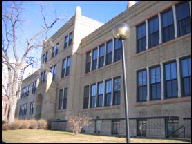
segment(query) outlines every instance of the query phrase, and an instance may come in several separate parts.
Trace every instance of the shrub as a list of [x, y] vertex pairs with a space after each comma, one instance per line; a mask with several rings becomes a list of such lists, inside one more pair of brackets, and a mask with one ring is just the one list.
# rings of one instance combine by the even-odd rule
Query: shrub
[[47, 129], [47, 121], [46, 121], [42, 119], [40, 120], [38, 120], [38, 129]]
[[21, 124], [21, 129], [29, 129], [30, 125], [30, 124], [29, 120], [20, 120]]
[[9, 124], [8, 123], [4, 123], [2, 126], [2, 130], [9, 130]]
[[22, 124], [23, 123], [19, 120], [15, 120], [14, 122], [8, 125], [9, 129], [11, 130], [20, 129]]
[[32, 129], [38, 129], [38, 122], [35, 120], [29, 120], [30, 125], [29, 128]]

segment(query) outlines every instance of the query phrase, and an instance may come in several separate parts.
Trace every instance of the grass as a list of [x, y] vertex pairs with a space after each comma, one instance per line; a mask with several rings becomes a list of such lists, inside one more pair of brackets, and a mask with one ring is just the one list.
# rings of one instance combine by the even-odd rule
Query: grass
[[[37, 129], [22, 129], [18, 130], [12, 130], [2, 131], [2, 140], [6, 142], [23, 143], [95, 143], [93, 142], [102, 143], [125, 143], [125, 138], [112, 137], [108, 136], [101, 136], [82, 134], [74, 135], [73, 133], [61, 131], [56, 131]], [[131, 143], [183, 143], [183, 141], [176, 140], [158, 139], [135, 138], [134, 138], [131, 138]]]

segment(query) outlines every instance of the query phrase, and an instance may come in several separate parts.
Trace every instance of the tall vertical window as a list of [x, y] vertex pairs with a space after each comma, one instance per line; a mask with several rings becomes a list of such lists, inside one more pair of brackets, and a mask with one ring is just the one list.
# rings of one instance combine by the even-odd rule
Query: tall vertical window
[[139, 102], [146, 101], [147, 95], [147, 75], [146, 70], [141, 70], [143, 71], [139, 71], [138, 74], [138, 85], [137, 89], [138, 93], [138, 99], [137, 99]]
[[47, 57], [48, 53], [47, 51], [44, 55], [43, 53], [43, 63], [46, 63], [47, 61]]
[[99, 68], [104, 66], [104, 58], [105, 48], [105, 44], [101, 45], [99, 47]]
[[28, 114], [27, 113], [27, 104], [28, 103], [24, 104], [24, 115]]
[[59, 92], [59, 109], [62, 109], [63, 99], [63, 89], [60, 89]]
[[159, 44], [159, 22], [158, 17], [155, 17], [149, 20], [149, 48], [156, 46]]
[[36, 79], [32, 84], [32, 94], [35, 94], [36, 90]]
[[112, 40], [109, 40], [106, 45], [106, 65], [108, 65], [112, 63]]
[[144, 23], [138, 26], [137, 27], [137, 53], [141, 52], [142, 51], [146, 50], [146, 24]]
[[114, 62], [115, 62], [121, 59], [122, 55], [122, 47], [121, 40], [117, 39], [114, 39]]
[[33, 114], [34, 112], [34, 101], [32, 102], [30, 102], [30, 114]]
[[92, 53], [93, 53], [92, 60], [92, 70], [95, 70], [97, 65], [97, 61], [98, 49], [96, 49], [98, 48], [94, 49]]
[[72, 31], [69, 35], [69, 47], [72, 43]]
[[65, 76], [66, 70], [67, 60], [65, 58], [62, 63], [61, 78], [64, 78]]
[[172, 9], [171, 9], [167, 10], [168, 11], [162, 13], [162, 36], [163, 42], [166, 42], [170, 40], [174, 39], [174, 32], [175, 34], [174, 27], [173, 14]]
[[45, 82], [45, 71], [44, 71], [42, 72], [41, 73], [41, 83]]
[[191, 32], [191, 21], [190, 14], [189, 3], [188, 1], [177, 5], [176, 6], [176, 14], [177, 18], [178, 32], [178, 36], [181, 36], [187, 34]]
[[160, 100], [161, 98], [161, 70], [160, 66], [152, 68], [150, 70], [150, 88], [151, 94], [150, 92], [151, 98], [151, 100]]
[[56, 46], [52, 47], [52, 57], [55, 57], [57, 55], [59, 48], [59, 43], [57, 43]]
[[119, 120], [112, 120], [112, 134], [114, 135], [118, 135], [119, 134], [120, 126]]
[[52, 72], [52, 80], [55, 80], [56, 76], [56, 65], [54, 65], [51, 70]]
[[67, 62], [66, 71], [66, 75], [67, 77], [70, 73], [70, 69], [71, 61], [71, 57], [69, 57], [71, 56], [67, 57]]
[[95, 107], [96, 97], [96, 84], [92, 84], [94, 85], [91, 85], [91, 91], [90, 104], [90, 108], [94, 108]]
[[98, 84], [97, 93], [98, 91], [97, 101], [95, 102], [97, 102], [96, 106], [98, 107], [102, 107], [103, 103], [103, 92], [104, 94], [103, 82], [99, 82]]
[[165, 64], [165, 93], [166, 91], [165, 97], [168, 98], [177, 97], [177, 69], [176, 62], [172, 62], [172, 63]]
[[91, 51], [90, 51], [86, 53], [86, 64], [85, 73], [86, 73], [90, 72], [91, 60]]
[[105, 84], [105, 106], [110, 106], [111, 101], [111, 97], [112, 85], [112, 80], [110, 79], [106, 81]]
[[120, 93], [121, 89], [121, 79], [119, 76], [118, 78], [114, 78], [113, 87], [113, 105], [120, 105], [120, 99], [121, 91]]
[[137, 122], [137, 136], [139, 136], [146, 137], [147, 125], [147, 120], [145, 119], [138, 119]]
[[65, 88], [64, 91], [63, 106], [63, 109], [66, 109], [67, 107], [67, 88]]
[[182, 91], [182, 95], [185, 96], [190, 96], [191, 94], [191, 57], [188, 57], [181, 60], [181, 77]]
[[83, 109], [87, 109], [88, 108], [89, 98], [89, 85], [88, 85], [84, 87], [84, 94], [83, 105]]
[[64, 47], [65, 49], [68, 45], [68, 43], [69, 39], [68, 36], [69, 35], [65, 36]]

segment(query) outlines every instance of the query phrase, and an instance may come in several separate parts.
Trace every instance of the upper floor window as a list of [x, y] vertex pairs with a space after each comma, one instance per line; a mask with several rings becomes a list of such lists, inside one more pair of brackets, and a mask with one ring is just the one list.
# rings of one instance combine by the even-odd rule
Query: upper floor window
[[71, 57], [69, 55], [67, 58], [66, 73], [66, 75], [67, 77], [70, 73], [71, 60]]
[[93, 50], [92, 55], [93, 55], [92, 58], [92, 70], [95, 70], [97, 66], [97, 61], [98, 49], [97, 48]]
[[64, 59], [62, 63], [62, 69], [61, 74], [61, 78], [64, 78], [65, 76], [67, 63], [67, 59]]
[[83, 109], [87, 109], [88, 108], [89, 98], [89, 85], [88, 85], [84, 87], [84, 94], [83, 105]]
[[172, 63], [165, 64], [165, 98], [168, 98], [177, 97], [177, 69], [176, 62], [170, 62]]
[[86, 62], [85, 73], [91, 72], [90, 71], [91, 61], [91, 51], [90, 51], [86, 53]]
[[181, 79], [182, 91], [182, 95], [185, 96], [190, 96], [191, 94], [191, 57], [188, 57], [181, 60]]
[[96, 104], [97, 102], [96, 106], [98, 107], [102, 107], [103, 103], [103, 93], [104, 89], [103, 86], [103, 82], [100, 82], [99, 81], [97, 90], [98, 94], [97, 99]]
[[149, 20], [149, 48], [156, 46], [159, 44], [159, 24], [158, 17], [155, 17]]
[[171, 9], [167, 10], [168, 11], [162, 13], [162, 38], [163, 42], [167, 42], [168, 41], [174, 39], [174, 33], [175, 35], [174, 27], [173, 14], [172, 9]]
[[52, 47], [52, 57], [55, 57], [57, 55], [59, 48], [59, 43], [57, 43], [56, 46]]
[[112, 40], [109, 40], [106, 44], [106, 65], [108, 65], [112, 63]]
[[65, 49], [68, 45], [68, 43], [69, 39], [68, 36], [69, 35], [65, 36], [64, 47]]
[[30, 95], [29, 94], [30, 85], [26, 86], [23, 88], [23, 89], [21, 97], [25, 97]]
[[121, 89], [121, 79], [119, 76], [118, 78], [114, 78], [113, 87], [113, 105], [120, 105], [120, 99], [121, 91], [120, 93]]
[[104, 62], [105, 48], [105, 44], [101, 45], [99, 47], [99, 68], [104, 66]]
[[90, 108], [94, 108], [95, 107], [96, 99], [96, 84], [92, 84], [91, 87], [91, 91], [90, 104]]
[[63, 109], [66, 109], [67, 107], [67, 92], [68, 88], [65, 88], [64, 91], [63, 106]]
[[138, 53], [142, 51], [146, 50], [146, 25], [144, 22], [142, 25], [141, 23], [138, 27], [137, 25], [137, 51]]
[[43, 63], [46, 63], [47, 61], [48, 53], [47, 51], [44, 55], [43, 53]]
[[150, 92], [151, 98], [151, 100], [160, 100], [161, 98], [161, 70], [160, 66], [158, 66], [156, 67], [150, 68], [150, 88], [151, 94]]
[[147, 75], [146, 70], [145, 70], [138, 71], [138, 75], [137, 73], [138, 77], [137, 88], [138, 99], [137, 99], [139, 102], [146, 101], [147, 95]]
[[69, 47], [72, 43], [72, 31], [69, 35]]
[[115, 62], [121, 59], [122, 55], [122, 45], [120, 40], [118, 39], [114, 39], [114, 62]]
[[32, 84], [32, 94], [35, 94], [36, 90], [36, 79]]
[[181, 36], [187, 34], [191, 32], [191, 22], [190, 13], [189, 2], [187, 1], [188, 2], [181, 3], [177, 5], [176, 6], [176, 10], [177, 22], [178, 32], [178, 36]]
[[60, 89], [59, 92], [59, 109], [63, 108], [62, 107], [63, 101], [63, 89]]
[[52, 80], [55, 80], [56, 76], [56, 65], [55, 65], [51, 68], [52, 76]]
[[43, 71], [42, 73], [41, 71], [41, 83], [45, 82], [45, 78], [46, 74], [45, 76], [46, 72], [47, 71]]
[[30, 102], [30, 114], [33, 114], [34, 112], [34, 101]]
[[111, 98], [112, 84], [112, 80], [110, 79], [106, 81], [105, 82], [105, 106], [110, 106], [111, 102]]

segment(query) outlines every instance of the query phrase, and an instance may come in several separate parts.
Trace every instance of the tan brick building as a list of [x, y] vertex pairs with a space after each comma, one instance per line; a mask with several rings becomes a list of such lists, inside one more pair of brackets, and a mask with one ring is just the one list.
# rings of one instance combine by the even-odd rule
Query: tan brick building
[[[34, 98], [34, 118], [44, 118], [52, 122], [52, 129], [70, 130], [67, 121], [68, 114], [87, 113], [94, 120], [90, 126], [83, 128], [82, 132], [89, 133], [98, 133], [102, 135], [125, 135], [125, 118], [124, 101], [122, 85], [121, 56], [121, 44], [119, 40], [113, 38], [112, 29], [117, 23], [127, 23], [130, 27], [130, 37], [125, 41], [126, 68], [126, 72], [128, 87], [129, 112], [130, 122], [130, 135], [133, 136], [165, 138], [171, 134], [176, 137], [191, 137], [191, 2], [167, 1], [146, 1], [137, 3], [114, 18], [104, 25], [81, 15], [81, 9], [78, 7], [74, 16], [57, 32], [48, 40], [45, 43], [45, 47], [42, 52], [42, 63], [39, 76], [30, 77], [24, 80], [23, 88], [37, 78], [40, 81], [34, 96], [31, 95], [29, 90], [29, 96], [19, 100], [18, 107], [23, 103], [29, 103], [30, 96]], [[31, 118], [26, 113], [25, 118]], [[17, 114], [19, 118], [19, 107]], [[47, 46], [48, 42], [52, 44]]]

